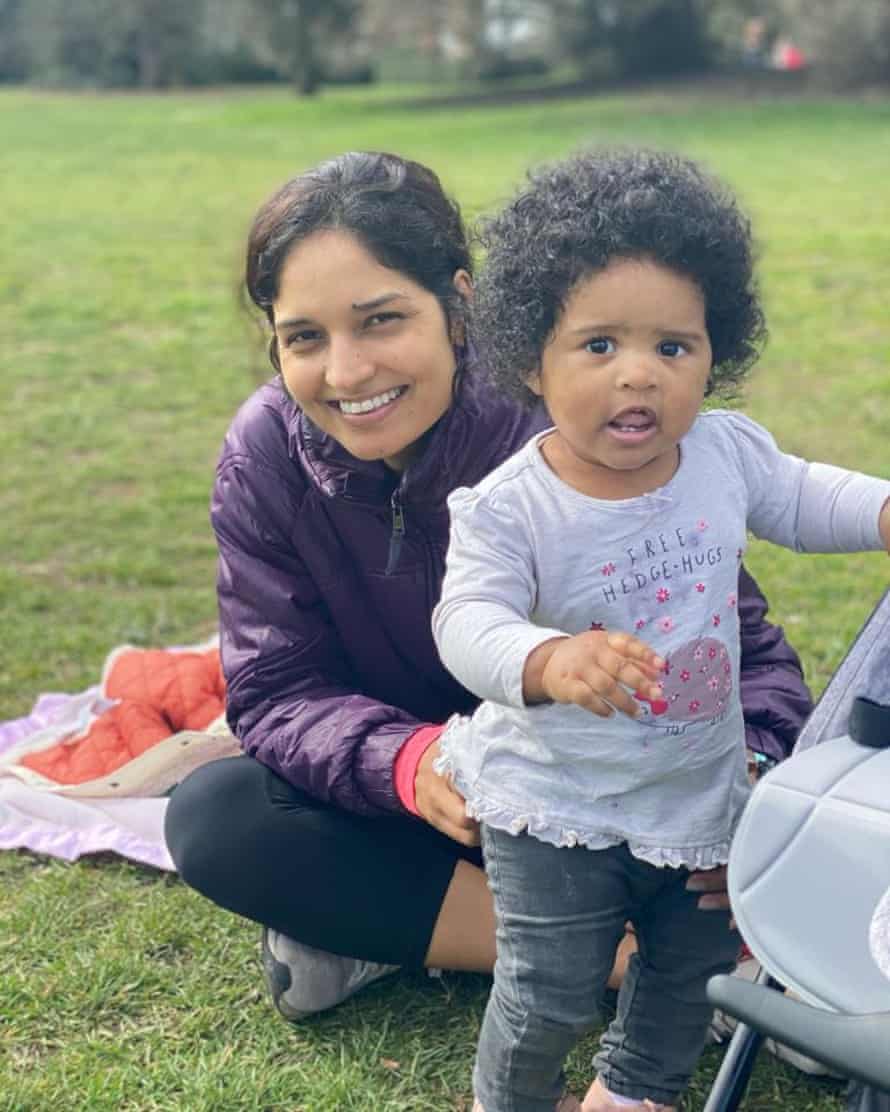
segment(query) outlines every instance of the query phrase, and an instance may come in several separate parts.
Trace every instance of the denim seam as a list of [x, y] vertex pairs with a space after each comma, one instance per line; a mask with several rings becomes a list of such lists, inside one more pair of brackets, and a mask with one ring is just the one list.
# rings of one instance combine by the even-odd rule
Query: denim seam
[[[514, 1112], [513, 1087], [512, 1083], [514, 1059], [516, 1051], [516, 1045], [510, 1046], [507, 1070], [507, 1090], [509, 1106], [505, 1112]], [[522, 1000], [521, 994], [514, 977], [510, 978], [510, 989], [511, 993], [522, 1008], [525, 1016], [521, 1029], [519, 1039], [523, 1038], [527, 1032], [529, 1020], [529, 1009]], [[496, 882], [499, 883], [500, 875], [500, 863], [498, 859], [498, 849], [494, 839], [489, 839], [489, 847], [491, 851], [491, 863], [486, 862], [486, 868], [496, 873]], [[511, 936], [511, 947], [515, 952], [515, 941], [506, 921], [500, 914], [495, 904], [496, 916], [505, 934]]]

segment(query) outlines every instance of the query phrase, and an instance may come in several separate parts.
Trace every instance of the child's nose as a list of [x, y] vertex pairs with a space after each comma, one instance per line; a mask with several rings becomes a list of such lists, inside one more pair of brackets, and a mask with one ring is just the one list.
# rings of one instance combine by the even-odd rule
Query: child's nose
[[616, 385], [620, 388], [626, 389], [645, 390], [653, 388], [657, 383], [657, 368], [655, 360], [643, 353], [629, 353], [621, 360], [617, 368]]

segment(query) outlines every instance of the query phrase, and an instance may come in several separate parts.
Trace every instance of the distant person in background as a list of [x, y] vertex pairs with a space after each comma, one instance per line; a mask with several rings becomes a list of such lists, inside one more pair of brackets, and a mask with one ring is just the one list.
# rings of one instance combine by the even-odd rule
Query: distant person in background
[[766, 23], [764, 19], [759, 17], [754, 17], [745, 21], [743, 28], [741, 50], [743, 66], [747, 69], [762, 69], [766, 67], [768, 59], [766, 48]]
[[[529, 410], [495, 388], [473, 354], [468, 316], [473, 265], [460, 213], [430, 169], [394, 155], [352, 152], [307, 170], [283, 186], [260, 208], [248, 237], [246, 290], [268, 322], [274, 379], [256, 391], [233, 418], [218, 465], [211, 514], [219, 550], [218, 593], [228, 718], [246, 756], [205, 765], [185, 779], [169, 800], [166, 832], [170, 853], [185, 881], [220, 905], [262, 925], [262, 954], [270, 993], [280, 1013], [291, 1021], [331, 1007], [398, 967], [491, 971], [496, 956], [493, 904], [482, 867], [478, 824], [467, 816], [464, 798], [433, 768], [445, 720], [474, 708], [478, 701], [444, 669], [433, 642], [430, 619], [442, 585], [448, 536], [447, 497], [456, 487], [474, 485], [550, 422], [542, 408]], [[765, 617], [766, 603], [753, 580], [740, 568], [737, 603], [742, 627], [741, 691], [749, 749], [773, 761], [788, 754], [810, 703], [795, 653]], [[693, 874], [688, 881], [703, 908], [726, 907], [725, 876], [718, 870]]]

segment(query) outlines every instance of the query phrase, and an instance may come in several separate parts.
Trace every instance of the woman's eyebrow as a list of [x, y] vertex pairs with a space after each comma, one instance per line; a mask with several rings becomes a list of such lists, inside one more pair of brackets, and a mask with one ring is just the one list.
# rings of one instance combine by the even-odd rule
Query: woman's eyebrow
[[376, 309], [389, 302], [400, 299], [408, 299], [408, 295], [397, 291], [393, 291], [382, 294], [378, 297], [368, 301], [352, 304], [352, 309], [358, 311], [366, 311]]
[[[367, 311], [376, 309], [395, 300], [410, 300], [409, 295], [398, 291], [391, 291], [365, 302], [353, 303], [350, 308], [354, 311]], [[295, 317], [281, 320], [276, 320], [275, 325], [276, 329], [286, 329], [314, 323], [311, 317]]]

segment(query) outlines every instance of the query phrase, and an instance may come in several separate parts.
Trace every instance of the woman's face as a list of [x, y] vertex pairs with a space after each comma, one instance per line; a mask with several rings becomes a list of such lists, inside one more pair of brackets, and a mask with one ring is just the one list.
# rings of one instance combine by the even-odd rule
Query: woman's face
[[[296, 245], [284, 261], [273, 311], [282, 377], [291, 396], [315, 424], [342, 444], [351, 455], [364, 460], [381, 459], [397, 472], [405, 469], [423, 436], [450, 407], [456, 362], [446, 316], [436, 296], [404, 273], [384, 267], [349, 232], [322, 229]], [[455, 286], [466, 297], [470, 278], [461, 270], [455, 277]]]

